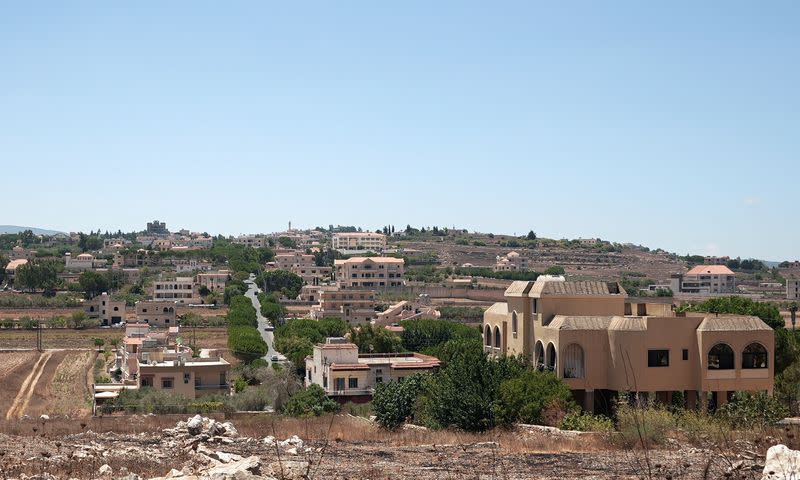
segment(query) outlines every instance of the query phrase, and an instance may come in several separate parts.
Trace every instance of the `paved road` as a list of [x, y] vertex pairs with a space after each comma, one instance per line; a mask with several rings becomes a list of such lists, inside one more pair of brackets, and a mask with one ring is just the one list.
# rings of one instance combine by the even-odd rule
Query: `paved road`
[[267, 326], [271, 326], [270, 322], [262, 315], [259, 302], [257, 295], [260, 291], [254, 280], [255, 276], [251, 274], [250, 278], [243, 282], [248, 286], [248, 290], [244, 295], [249, 298], [257, 312], [258, 330], [268, 347], [268, 352], [263, 358], [269, 363], [271, 363], [271, 356], [276, 355], [282, 357], [274, 348], [274, 340], [273, 331], [267, 330]]

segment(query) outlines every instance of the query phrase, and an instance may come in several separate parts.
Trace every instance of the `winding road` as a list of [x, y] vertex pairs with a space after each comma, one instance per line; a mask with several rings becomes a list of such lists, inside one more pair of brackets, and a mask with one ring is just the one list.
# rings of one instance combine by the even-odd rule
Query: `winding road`
[[262, 358], [271, 364], [271, 358], [276, 354], [281, 361], [284, 357], [278, 353], [274, 348], [274, 337], [271, 324], [261, 313], [261, 306], [257, 296], [260, 291], [255, 282], [255, 275], [251, 274], [249, 279], [244, 281], [248, 288], [245, 296], [251, 300], [252, 304], [256, 311], [258, 324], [258, 330], [268, 347], [267, 354]]

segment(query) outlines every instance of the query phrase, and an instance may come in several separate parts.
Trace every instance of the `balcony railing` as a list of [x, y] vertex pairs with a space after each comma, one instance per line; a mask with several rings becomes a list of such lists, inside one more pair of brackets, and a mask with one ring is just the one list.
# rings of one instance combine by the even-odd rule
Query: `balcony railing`
[[215, 390], [228, 389], [230, 388], [230, 384], [224, 383], [226, 384], [211, 384], [195, 385], [195, 390]]
[[371, 395], [374, 393], [374, 389], [370, 388], [362, 388], [364, 389], [352, 388], [354, 389], [335, 390], [331, 390], [329, 393], [330, 396], [343, 396], [366, 395]]

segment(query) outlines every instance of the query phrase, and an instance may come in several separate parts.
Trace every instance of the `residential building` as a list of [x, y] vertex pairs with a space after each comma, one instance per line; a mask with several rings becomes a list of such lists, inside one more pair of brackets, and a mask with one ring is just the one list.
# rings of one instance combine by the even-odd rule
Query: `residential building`
[[332, 267], [317, 266], [313, 255], [307, 254], [300, 252], [295, 251], [288, 253], [282, 253], [275, 256], [275, 260], [268, 267], [289, 271], [301, 277], [306, 284], [315, 285], [319, 285], [326, 281], [331, 277]]
[[192, 399], [207, 395], [221, 394], [225, 395], [230, 393], [230, 386], [228, 382], [229, 363], [214, 352], [202, 352], [199, 357], [194, 357], [192, 349], [178, 343], [178, 327], [171, 327], [169, 331], [151, 332], [148, 325], [136, 324], [128, 326], [122, 345], [118, 350], [117, 362], [123, 373], [123, 379], [126, 383], [133, 382], [138, 388], [148, 387]]
[[800, 278], [786, 278], [786, 298], [789, 300], [800, 300]]
[[6, 279], [12, 282], [16, 274], [16, 271], [20, 266], [28, 263], [28, 259], [21, 258], [19, 259], [15, 259], [10, 261], [5, 267]]
[[224, 291], [226, 283], [231, 277], [232, 272], [229, 270], [220, 270], [216, 272], [210, 272], [197, 274], [194, 279], [194, 282], [197, 287], [205, 287], [212, 291]]
[[360, 290], [352, 289], [350, 290], [321, 290], [319, 293], [319, 304], [313, 307], [310, 313], [312, 318], [318, 319], [332, 317], [340, 318], [348, 323], [357, 324], [363, 324], [368, 323], [376, 316], [375, 305], [375, 292], [370, 290]]
[[117, 251], [123, 248], [132, 244], [132, 242], [125, 238], [107, 238], [103, 240], [103, 251]]
[[264, 247], [268, 245], [268, 240], [266, 237], [258, 235], [241, 235], [232, 240], [235, 245], [236, 244], [243, 245], [251, 247], [256, 248]]
[[154, 235], [165, 235], [169, 234], [165, 223], [158, 220], [151, 221], [153, 222], [148, 222], [146, 230], [147, 234]]
[[361, 254], [369, 252], [381, 253], [386, 247], [386, 236], [380, 233], [362, 232], [355, 232], [351, 233], [335, 233], [332, 237], [332, 248], [343, 254]]
[[65, 254], [65, 270], [76, 271], [81, 271], [90, 270], [96, 268], [103, 268], [107, 266], [107, 261], [104, 259], [97, 259], [94, 255], [87, 253], [82, 253], [72, 258], [70, 251]]
[[320, 293], [323, 291], [339, 291], [338, 287], [334, 285], [310, 285], [308, 284], [301, 287], [301, 291], [299, 296], [299, 300], [305, 302], [318, 302], [320, 299]]
[[156, 252], [148, 250], [140, 249], [136, 252], [128, 253], [116, 253], [114, 256], [114, 260], [113, 265], [116, 267], [135, 268], [144, 267], [151, 267], [160, 266], [162, 262], [162, 257]]
[[173, 300], [183, 304], [193, 303], [200, 298], [194, 292], [194, 279], [191, 277], [176, 277], [175, 279], [167, 280], [158, 280], [153, 283], [153, 294], [152, 298], [155, 300]]
[[404, 260], [400, 258], [390, 257], [353, 257], [345, 260], [335, 260], [334, 265], [337, 285], [341, 288], [375, 288], [398, 287], [403, 286]]
[[512, 251], [503, 256], [496, 256], [496, 263], [493, 269], [495, 272], [504, 271], [523, 271], [528, 270], [528, 260], [515, 251]]
[[359, 354], [357, 346], [343, 338], [328, 338], [324, 344], [315, 344], [312, 356], [306, 357], [306, 365], [305, 386], [316, 384], [323, 388], [327, 395], [340, 401], [352, 401], [367, 400], [372, 396], [376, 384], [393, 381], [402, 381], [405, 377], [418, 373], [432, 372], [439, 368], [440, 362], [436, 357], [415, 353]]
[[173, 259], [171, 263], [173, 264], [177, 273], [181, 273], [199, 271], [208, 271], [212, 270], [213, 266], [210, 262], [196, 259], [192, 258], [193, 259]]
[[101, 326], [107, 326], [119, 324], [125, 321], [126, 304], [125, 301], [118, 301], [112, 300], [108, 294], [105, 292], [84, 303], [84, 310], [88, 317], [99, 321]]
[[31, 249], [27, 249], [21, 246], [17, 245], [12, 247], [9, 258], [11, 260], [17, 260], [21, 259], [32, 260], [36, 257], [36, 250]]
[[409, 301], [403, 300], [392, 305], [382, 312], [378, 312], [375, 321], [376, 325], [388, 326], [404, 320], [419, 319], [437, 319], [441, 316], [440, 312], [430, 305], [424, 304], [417, 301]]
[[673, 292], [705, 295], [724, 294], [735, 293], [735, 273], [724, 265], [698, 265], [682, 275], [673, 275], [671, 279], [671, 288]]
[[158, 328], [167, 328], [177, 326], [177, 320], [176, 311], [177, 305], [176, 301], [170, 300], [144, 300], [135, 302], [137, 322], [141, 324], [146, 324]]
[[539, 280], [535, 282], [516, 281], [505, 292], [505, 302], [496, 303], [485, 312], [483, 324], [485, 350], [491, 354], [527, 355], [538, 368], [551, 370], [572, 389], [577, 401], [588, 411], [606, 410], [617, 392], [653, 393], [659, 401], [668, 402], [675, 391], [683, 392], [689, 406], [706, 405], [712, 408], [722, 405], [737, 391], [773, 391], [774, 335], [772, 329], [757, 317], [725, 315], [675, 315], [668, 304], [633, 303], [626, 301], [626, 292], [616, 283]]

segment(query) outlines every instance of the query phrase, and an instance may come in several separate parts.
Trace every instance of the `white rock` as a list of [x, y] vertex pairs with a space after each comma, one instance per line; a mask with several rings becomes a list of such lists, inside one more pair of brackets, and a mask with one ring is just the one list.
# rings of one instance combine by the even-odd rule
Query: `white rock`
[[762, 480], [793, 480], [800, 479], [800, 451], [791, 450], [784, 445], [780, 444], [772, 447], [767, 451], [765, 466], [764, 465]]
[[238, 473], [242, 473], [247, 472], [253, 474], [257, 473], [261, 465], [260, 460], [257, 456], [251, 456], [244, 459], [226, 464], [222, 464], [215, 466], [203, 473], [203, 478], [207, 477], [214, 480], [232, 477]]
[[292, 448], [287, 449], [285, 453], [291, 455], [297, 455], [297, 449], [296, 447], [292, 447]]
[[263, 443], [267, 445], [274, 446], [276, 443], [275, 437], [271, 436], [268, 436], [263, 439]]
[[198, 414], [193, 417], [186, 423], [186, 427], [189, 433], [193, 435], [198, 435], [201, 431], [203, 424], [203, 418]]
[[220, 425], [224, 428], [224, 435], [227, 436], [231, 437], [235, 437], [239, 435], [238, 432], [234, 426], [231, 422], [225, 422]]
[[48, 415], [44, 414], [43, 413], [40, 417], [40, 420], [45, 421], [49, 420], [51, 418]]
[[113, 471], [111, 467], [107, 464], [103, 464], [98, 470], [98, 477], [103, 478], [111, 478], [113, 474]]

